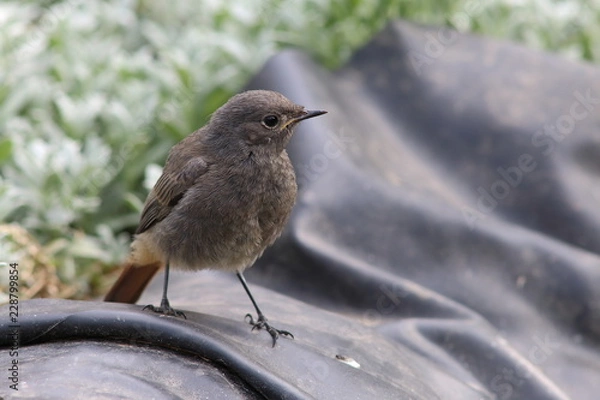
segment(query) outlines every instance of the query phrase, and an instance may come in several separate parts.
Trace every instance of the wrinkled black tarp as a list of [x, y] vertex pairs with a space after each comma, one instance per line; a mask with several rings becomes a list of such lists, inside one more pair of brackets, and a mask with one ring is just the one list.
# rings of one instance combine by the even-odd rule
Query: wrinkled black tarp
[[[439, 399], [597, 399], [600, 392], [600, 264], [598, 256], [600, 249], [600, 136], [600, 70], [502, 42], [399, 22], [390, 25], [337, 72], [325, 71], [299, 52], [285, 52], [272, 59], [248, 87], [273, 89], [310, 108], [325, 108], [331, 113], [300, 126], [289, 148], [302, 190], [286, 233], [246, 275], [256, 298], [274, 325], [294, 332], [296, 340], [280, 339], [274, 349], [266, 332], [252, 332], [242, 317], [253, 308], [234, 276], [212, 272], [175, 274], [169, 296], [174, 307], [187, 310], [188, 320], [160, 317], [130, 305], [42, 300], [20, 303], [20, 395], [42, 398], [202, 398]], [[157, 277], [139, 304], [159, 302], [161, 277]], [[5, 372], [11, 361], [7, 351], [0, 352], [0, 364]], [[15, 395], [1, 377], [0, 396]], [[361, 365], [357, 369], [335, 358], [344, 355]], [[8, 310], [1, 308], [3, 331]], [[5, 346], [12, 339], [2, 335]]]

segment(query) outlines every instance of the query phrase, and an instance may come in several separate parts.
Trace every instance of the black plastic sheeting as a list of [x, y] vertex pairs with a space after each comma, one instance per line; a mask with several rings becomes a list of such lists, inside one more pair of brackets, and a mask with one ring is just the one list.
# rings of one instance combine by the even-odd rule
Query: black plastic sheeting
[[[294, 332], [295, 340], [281, 338], [273, 349], [267, 332], [252, 332], [242, 317], [253, 308], [234, 276], [215, 272], [173, 274], [170, 288], [171, 305], [185, 310], [189, 320], [158, 316], [131, 305], [53, 300], [34, 300], [20, 303], [19, 392], [10, 391], [4, 377], [0, 395], [52, 399], [81, 398], [466, 399], [597, 399], [600, 392], [600, 258], [600, 184], [600, 117], [600, 70], [506, 43], [398, 22], [391, 24], [338, 71], [329, 73], [298, 52], [284, 52], [271, 60], [248, 87], [278, 90], [301, 105], [329, 110], [328, 115], [301, 125], [289, 149], [300, 183], [299, 199], [285, 234], [246, 275], [257, 300], [274, 326]], [[139, 304], [159, 303], [161, 278], [157, 277]], [[0, 352], [0, 364], [5, 372], [12, 361], [7, 351]], [[7, 307], [2, 307], [2, 331], [6, 330]], [[0, 335], [5, 347], [14, 337]]]

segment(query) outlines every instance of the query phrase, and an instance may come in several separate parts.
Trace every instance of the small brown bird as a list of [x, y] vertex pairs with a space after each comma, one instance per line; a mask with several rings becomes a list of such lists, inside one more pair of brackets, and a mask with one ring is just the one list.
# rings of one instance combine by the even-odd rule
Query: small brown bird
[[125, 270], [106, 296], [105, 301], [134, 303], [157, 271], [165, 264], [163, 295], [160, 307], [149, 305], [145, 307], [159, 313], [186, 317], [183, 313], [171, 307], [167, 297], [169, 266], [188, 270], [217, 269], [235, 272], [257, 312], [257, 321], [249, 314], [245, 315], [254, 329], [266, 329], [272, 337], [274, 346], [279, 335], [294, 337], [291, 333], [273, 328], [259, 308], [246, 283], [243, 273], [281, 233], [295, 203], [297, 188], [294, 171], [285, 148], [291, 138], [295, 126], [301, 121], [324, 114], [327, 111], [309, 111], [274, 91], [255, 90], [241, 93], [233, 97], [213, 114], [208, 124], [185, 138], [171, 149], [162, 174], [147, 198]]

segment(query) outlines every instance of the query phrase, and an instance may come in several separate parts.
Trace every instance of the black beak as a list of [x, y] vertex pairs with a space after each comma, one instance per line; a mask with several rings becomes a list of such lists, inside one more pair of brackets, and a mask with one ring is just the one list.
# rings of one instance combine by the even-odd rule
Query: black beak
[[288, 120], [288, 122], [281, 128], [283, 129], [287, 128], [289, 126], [295, 126], [298, 122], [318, 116], [325, 114], [328, 111], [318, 110], [305, 110], [303, 114], [301, 116]]
[[305, 114], [297, 118], [295, 118], [295, 122], [297, 122], [315, 117], [322, 115], [327, 113], [327, 111], [321, 110], [306, 110]]

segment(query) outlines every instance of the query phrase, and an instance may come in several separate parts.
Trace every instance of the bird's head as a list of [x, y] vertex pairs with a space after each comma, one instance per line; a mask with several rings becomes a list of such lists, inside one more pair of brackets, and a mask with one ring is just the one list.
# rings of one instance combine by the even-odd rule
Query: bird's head
[[313, 111], [307, 110], [302, 106], [295, 104], [278, 92], [263, 90], [251, 90], [236, 95], [214, 113], [210, 122], [211, 131], [214, 135], [213, 139], [230, 146], [237, 145], [250, 151], [281, 153], [288, 143], [293, 133], [294, 127], [301, 121], [324, 114], [327, 111]]

